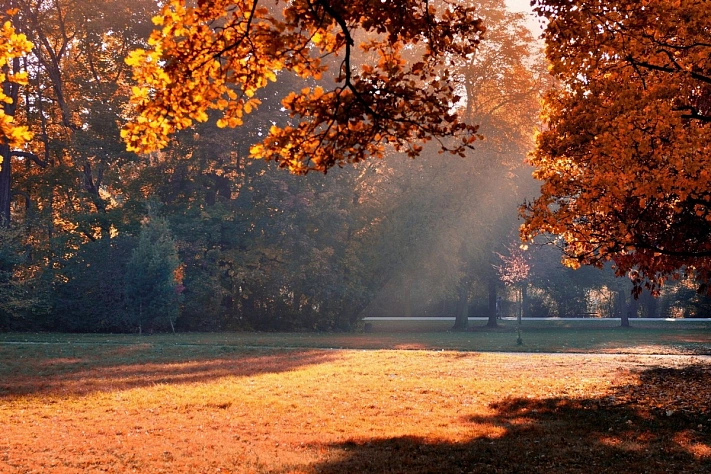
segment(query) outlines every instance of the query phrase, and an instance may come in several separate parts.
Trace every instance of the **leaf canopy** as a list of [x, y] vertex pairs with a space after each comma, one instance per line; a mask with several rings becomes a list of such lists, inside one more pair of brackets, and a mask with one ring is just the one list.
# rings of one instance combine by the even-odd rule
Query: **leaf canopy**
[[535, 2], [538, 13], [549, 20], [545, 38], [552, 72], [563, 86], [549, 94], [545, 102], [546, 130], [540, 134], [531, 161], [536, 168], [535, 177], [542, 181], [541, 196], [521, 210], [526, 219], [520, 232], [526, 241], [542, 234], [559, 236], [567, 265], [600, 265], [613, 260], [618, 274], [631, 276], [638, 295], [644, 285], [656, 293], [666, 279], [689, 273], [705, 288], [711, 276], [711, 50], [711, 9], [707, 1], [624, 0], [615, 2], [587, 0], [539, 0]]
[[438, 139], [441, 150], [461, 155], [476, 139], [477, 126], [464, 123], [456, 106], [460, 100], [453, 77], [453, 59], [473, 56], [485, 28], [472, 7], [454, 0], [431, 2], [424, 0], [389, 1], [359, 0], [344, 2], [329, 0], [232, 0], [198, 1], [194, 7], [181, 0], [170, 0], [153, 20], [158, 27], [148, 41], [148, 49], [134, 50], [127, 59], [139, 84], [134, 88], [131, 101], [136, 117], [121, 131], [130, 151], [147, 152], [167, 147], [170, 135], [197, 122], [206, 122], [216, 110], [218, 127], [237, 127], [260, 103], [257, 92], [286, 73], [301, 77], [307, 86], [289, 94], [282, 101], [285, 112], [292, 116], [289, 126], [273, 126], [262, 143], [252, 146], [251, 156], [275, 161], [294, 172], [325, 171], [335, 165], [358, 162], [372, 156], [382, 157], [387, 144], [414, 157], [423, 150], [419, 142]]

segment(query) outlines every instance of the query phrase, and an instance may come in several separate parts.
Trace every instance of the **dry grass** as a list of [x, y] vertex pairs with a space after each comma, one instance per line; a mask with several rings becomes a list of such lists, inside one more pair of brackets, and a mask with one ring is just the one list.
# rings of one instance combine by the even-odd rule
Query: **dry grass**
[[711, 470], [711, 372], [708, 359], [688, 356], [495, 354], [442, 351], [281, 349], [199, 344], [82, 344], [76, 341], [71, 344], [0, 344], [0, 473], [160, 472], [171, 473], [316, 473], [595, 472], [707, 472]]

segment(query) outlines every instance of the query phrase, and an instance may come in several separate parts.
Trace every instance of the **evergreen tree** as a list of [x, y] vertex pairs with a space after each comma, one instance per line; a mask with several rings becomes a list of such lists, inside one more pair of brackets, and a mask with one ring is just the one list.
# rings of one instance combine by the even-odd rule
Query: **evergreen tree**
[[149, 207], [149, 213], [142, 225], [138, 245], [134, 250], [126, 270], [125, 283], [126, 299], [130, 316], [137, 325], [140, 333], [146, 328], [152, 330], [156, 322], [159, 324], [167, 322], [174, 331], [174, 325], [179, 313], [180, 294], [182, 289], [179, 277], [180, 264], [177, 249], [166, 219], [159, 217]]

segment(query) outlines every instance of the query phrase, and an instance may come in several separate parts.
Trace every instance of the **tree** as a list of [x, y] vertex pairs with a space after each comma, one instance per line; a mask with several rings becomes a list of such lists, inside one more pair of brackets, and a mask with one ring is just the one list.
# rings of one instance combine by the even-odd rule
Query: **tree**
[[27, 85], [27, 73], [19, 70], [19, 59], [32, 49], [32, 43], [28, 41], [25, 35], [17, 33], [10, 20], [11, 12], [0, 12], [0, 21], [2, 25], [0, 32], [0, 83], [3, 87], [0, 91], [0, 102], [4, 103], [0, 114], [0, 137], [4, 145], [12, 147], [21, 147], [25, 142], [30, 140], [32, 136], [26, 126], [13, 123], [14, 110], [17, 106], [18, 86]]
[[0, 330], [20, 330], [24, 329], [39, 330], [48, 329], [46, 322], [46, 316], [51, 312], [50, 285], [40, 272], [28, 262], [30, 253], [24, 243], [24, 232], [22, 228], [9, 223], [0, 227]]
[[500, 279], [505, 285], [518, 289], [519, 308], [517, 318], [519, 325], [521, 324], [521, 320], [525, 312], [526, 298], [526, 286], [530, 270], [530, 266], [528, 258], [523, 249], [512, 244], [507, 247], [507, 255], [497, 253], [501, 263], [496, 268], [498, 274]]
[[140, 231], [138, 246], [134, 250], [127, 266], [125, 278], [126, 297], [129, 309], [141, 333], [146, 326], [152, 329], [154, 322], [161, 319], [166, 320], [173, 330], [179, 311], [180, 294], [182, 290], [180, 278], [180, 265], [176, 246], [166, 220], [155, 215], [150, 209]]
[[[27, 38], [32, 44], [31, 51], [7, 65], [10, 70], [26, 72], [26, 86], [13, 88], [6, 81], [4, 88], [13, 98], [13, 104], [4, 104], [4, 110], [12, 113], [14, 122], [26, 125], [35, 138], [23, 145], [9, 148], [11, 159], [5, 160], [0, 169], [0, 211], [5, 222], [11, 219], [21, 230], [27, 257], [15, 273], [23, 275], [23, 269], [31, 268], [33, 277], [44, 275], [54, 290], [72, 288], [83, 265], [103, 251], [103, 244], [91, 245], [83, 253], [82, 246], [126, 231], [126, 236], [138, 231], [140, 214], [131, 212], [134, 204], [123, 201], [122, 188], [135, 174], [138, 156], [126, 151], [120, 136], [119, 129], [130, 90], [130, 70], [123, 60], [128, 51], [142, 44], [152, 27], [150, 17], [158, 8], [153, 0], [137, 0], [128, 4], [106, 0], [7, 0], [3, 5], [13, 9], [12, 21], [17, 37]], [[66, 292], [53, 291], [51, 295], [59, 316], [56, 321], [64, 327], [88, 327], [89, 321], [100, 321], [100, 317], [78, 321], [85, 313], [72, 311], [62, 313]], [[93, 315], [86, 303], [92, 297], [103, 292], [85, 292], [75, 302]], [[105, 261], [106, 267], [117, 263], [117, 259]], [[121, 273], [120, 267], [111, 270]]]
[[13, 156], [25, 153], [20, 148], [33, 137], [26, 125], [18, 125], [15, 120], [19, 96], [19, 86], [27, 84], [27, 71], [22, 71], [20, 59], [32, 50], [32, 45], [23, 33], [17, 33], [11, 22], [11, 16], [16, 12], [12, 11], [0, 11], [0, 86], [0, 102], [3, 106], [0, 110], [0, 223], [8, 226], [10, 218], [10, 208], [11, 192], [9, 184], [11, 177], [11, 169], [10, 162]]
[[544, 106], [547, 129], [540, 134], [531, 162], [536, 168], [535, 177], [542, 181], [541, 196], [521, 209], [525, 219], [521, 232], [524, 241], [546, 233], [564, 249], [567, 266], [593, 265], [599, 267], [612, 260], [618, 276], [630, 275], [637, 296], [645, 286], [656, 294], [665, 280], [687, 274], [698, 280], [700, 290], [711, 291], [711, 174], [708, 170], [711, 153], [711, 44], [708, 39], [711, 13], [708, 2], [693, 0], [668, 1], [664, 0], [602, 2], [595, 0], [536, 0], [536, 11], [549, 21], [544, 35], [552, 72], [562, 86], [548, 95]]
[[100, 331], [104, 332], [131, 331], [135, 330], [135, 320], [131, 320], [127, 311], [124, 278], [129, 260], [138, 240], [135, 236], [123, 235], [87, 242], [76, 250], [76, 254], [66, 261], [61, 269], [61, 279], [55, 283], [53, 290], [54, 312], [53, 329], [71, 331]]
[[[197, 1], [196, 6], [186, 6], [185, 0], [170, 0], [153, 20], [160, 28], [149, 37], [149, 50], [137, 49], [127, 59], [139, 84], [134, 88], [131, 103], [137, 116], [121, 131], [130, 151], [145, 152], [166, 147], [170, 135], [195, 123], [208, 121], [211, 109], [219, 112], [218, 127], [242, 125], [243, 117], [260, 105], [255, 93], [282, 75], [297, 75], [306, 81], [320, 79], [326, 73], [336, 77], [333, 88], [307, 87], [284, 97], [282, 104], [294, 119], [293, 125], [272, 126], [263, 142], [252, 147], [251, 156], [273, 160], [299, 174], [312, 170], [326, 171], [333, 166], [383, 156], [386, 144], [415, 157], [423, 150], [415, 141], [438, 140], [441, 149], [460, 155], [475, 142], [477, 127], [464, 122], [456, 108], [462, 98], [456, 93], [451, 64], [455, 58], [472, 58], [484, 28], [473, 7], [447, 0], [435, 3], [424, 0], [391, 1], [367, 0], [340, 2], [329, 0], [264, 1], [254, 0]], [[356, 64], [355, 47], [376, 57], [373, 63]], [[416, 61], [404, 61], [404, 52], [415, 47], [421, 52]]]
[[[43, 210], [49, 220], [66, 222], [62, 230], [69, 228], [83, 239], [93, 240], [102, 233], [108, 234], [111, 222], [105, 215], [111, 207], [111, 196], [117, 194], [118, 166], [137, 159], [134, 154], [126, 153], [119, 136], [119, 126], [130, 90], [128, 68], [122, 61], [129, 50], [141, 44], [149, 28], [145, 24], [155, 8], [154, 1], [138, 0], [130, 6], [108, 0], [74, 0], [66, 2], [55, 0], [10, 0], [17, 10], [18, 26], [35, 46], [24, 61], [31, 76], [23, 98], [25, 106], [19, 111], [37, 138], [32, 145], [32, 152], [22, 155], [28, 165], [8, 183], [14, 191], [23, 191], [35, 207]], [[84, 219], [89, 214], [94, 214], [91, 219]], [[54, 234], [54, 228], [47, 233]]]

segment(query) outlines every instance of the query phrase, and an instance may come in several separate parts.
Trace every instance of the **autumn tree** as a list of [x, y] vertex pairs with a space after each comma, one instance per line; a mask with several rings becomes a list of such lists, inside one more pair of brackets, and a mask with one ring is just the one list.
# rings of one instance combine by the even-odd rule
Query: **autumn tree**
[[32, 134], [25, 125], [18, 124], [15, 118], [20, 97], [20, 86], [27, 84], [27, 72], [22, 69], [21, 58], [31, 51], [32, 43], [28, 41], [25, 35], [17, 32], [11, 21], [11, 16], [16, 12], [11, 11], [0, 11], [0, 77], [0, 102], [3, 106], [0, 110], [0, 220], [6, 226], [10, 221], [10, 203], [12, 196], [10, 187], [11, 175], [11, 161], [13, 157], [24, 154], [23, 145], [32, 138]]
[[11, 0], [17, 11], [18, 22], [23, 32], [34, 44], [32, 51], [24, 60], [30, 75], [23, 99], [26, 106], [19, 112], [35, 134], [30, 153], [23, 157], [28, 166], [15, 176], [10, 184], [14, 190], [24, 192], [35, 209], [40, 210], [51, 223], [46, 233], [68, 231], [89, 240], [108, 234], [111, 223], [106, 214], [112, 207], [111, 196], [118, 192], [118, 167], [135, 159], [135, 155], [126, 152], [120, 141], [119, 129], [130, 88], [128, 67], [122, 62], [128, 51], [140, 45], [147, 30], [144, 26], [156, 6], [146, 0], [136, 1], [129, 7], [120, 3], [106, 0], [61, 2], [57, 0]]
[[[458, 76], [466, 93], [466, 112], [468, 119], [477, 120], [483, 140], [478, 147], [478, 154], [484, 159], [476, 166], [483, 178], [472, 179], [471, 184], [483, 190], [474, 199], [476, 203], [487, 202], [487, 212], [480, 212], [468, 239], [463, 240], [464, 276], [460, 282], [459, 294], [463, 296], [472, 291], [472, 284], [487, 288], [489, 326], [496, 326], [496, 304], [499, 282], [491, 264], [499, 263], [490, 258], [497, 253], [505, 251], [501, 243], [516, 225], [510, 214], [510, 202], [528, 195], [533, 191], [526, 177], [530, 171], [522, 166], [526, 154], [532, 149], [534, 134], [539, 125], [540, 97], [551, 82], [546, 70], [540, 46], [527, 26], [524, 14], [510, 12], [502, 0], [485, 0], [476, 3], [487, 29], [476, 55], [470, 60], [458, 64]], [[460, 326], [466, 323], [463, 316], [456, 320]], [[480, 231], [488, 234], [490, 238], [481, 238]], [[486, 180], [491, 180], [497, 184], [492, 187]], [[485, 231], [481, 227], [485, 221], [488, 225]]]
[[524, 315], [527, 301], [526, 288], [527, 280], [529, 276], [531, 266], [527, 255], [523, 249], [512, 244], [507, 246], [506, 254], [496, 253], [501, 262], [495, 268], [500, 279], [505, 285], [516, 289], [519, 308], [517, 315], [518, 324], [521, 324], [521, 320]]
[[[299, 174], [312, 170], [326, 171], [333, 166], [383, 156], [386, 144], [415, 157], [422, 149], [415, 141], [438, 140], [441, 149], [461, 155], [475, 140], [477, 127], [464, 122], [454, 106], [460, 101], [452, 77], [451, 60], [474, 56], [484, 28], [474, 8], [452, 1], [429, 2], [422, 0], [399, 1], [359, 0], [345, 3], [328, 0], [267, 1], [251, 0], [200, 1], [189, 7], [184, 0], [168, 1], [153, 22], [160, 27], [149, 38], [150, 49], [135, 50], [127, 59], [139, 84], [133, 90], [132, 104], [137, 116], [122, 132], [130, 150], [144, 152], [165, 147], [172, 133], [208, 119], [210, 110], [218, 112], [217, 126], [241, 126], [244, 116], [260, 105], [255, 93], [288, 72], [306, 79], [334, 78], [329, 86], [306, 87], [283, 98], [283, 107], [295, 118], [292, 125], [272, 127], [263, 142], [252, 147], [251, 156], [273, 160]], [[376, 55], [375, 64], [357, 64], [354, 59], [356, 49]], [[404, 61], [402, 52], [414, 46], [422, 46], [417, 61]]]
[[701, 290], [710, 291], [711, 263], [711, 176], [708, 170], [711, 144], [711, 44], [708, 37], [711, 13], [708, 2], [693, 0], [670, 1], [660, 0], [603, 2], [588, 0], [535, 0], [536, 11], [548, 21], [544, 36], [552, 73], [562, 86], [547, 96], [545, 104], [546, 130], [538, 137], [538, 147], [531, 160], [536, 169], [535, 176], [542, 181], [541, 196], [524, 208], [523, 238], [529, 240], [540, 234], [558, 236], [552, 239], [564, 249], [566, 263], [571, 266], [589, 265], [600, 266], [611, 260], [618, 275], [632, 278], [637, 296], [645, 285], [656, 294], [665, 280], [687, 274], [698, 280]]
[[[105, 245], [92, 245], [80, 250], [84, 244], [113, 236], [119, 231], [128, 233], [140, 217], [139, 213], [130, 213], [132, 204], [123, 201], [122, 188], [141, 164], [136, 155], [126, 152], [119, 131], [130, 88], [130, 70], [123, 60], [128, 51], [143, 43], [151, 28], [150, 17], [158, 8], [152, 0], [137, 0], [129, 5], [108, 0], [9, 0], [3, 4], [13, 8], [12, 23], [19, 37], [27, 38], [32, 44], [31, 50], [11, 63], [12, 68], [26, 72], [26, 85], [10, 90], [17, 95], [12, 105], [13, 120], [24, 125], [35, 137], [25, 145], [12, 148], [11, 159], [4, 163], [0, 172], [0, 192], [3, 217], [21, 228], [27, 257], [16, 265], [14, 275], [44, 276], [56, 291], [51, 292], [57, 313], [67, 306], [67, 294], [83, 264], [100, 260]], [[92, 314], [83, 324], [62, 327], [67, 328], [88, 327], [90, 321], [100, 321], [88, 299], [103, 292], [88, 291], [70, 298], [73, 307], [80, 306], [84, 312], [63, 312], [57, 323], [61, 325], [69, 318]], [[104, 269], [118, 261], [109, 260]], [[124, 212], [123, 204], [128, 204], [128, 212]]]

